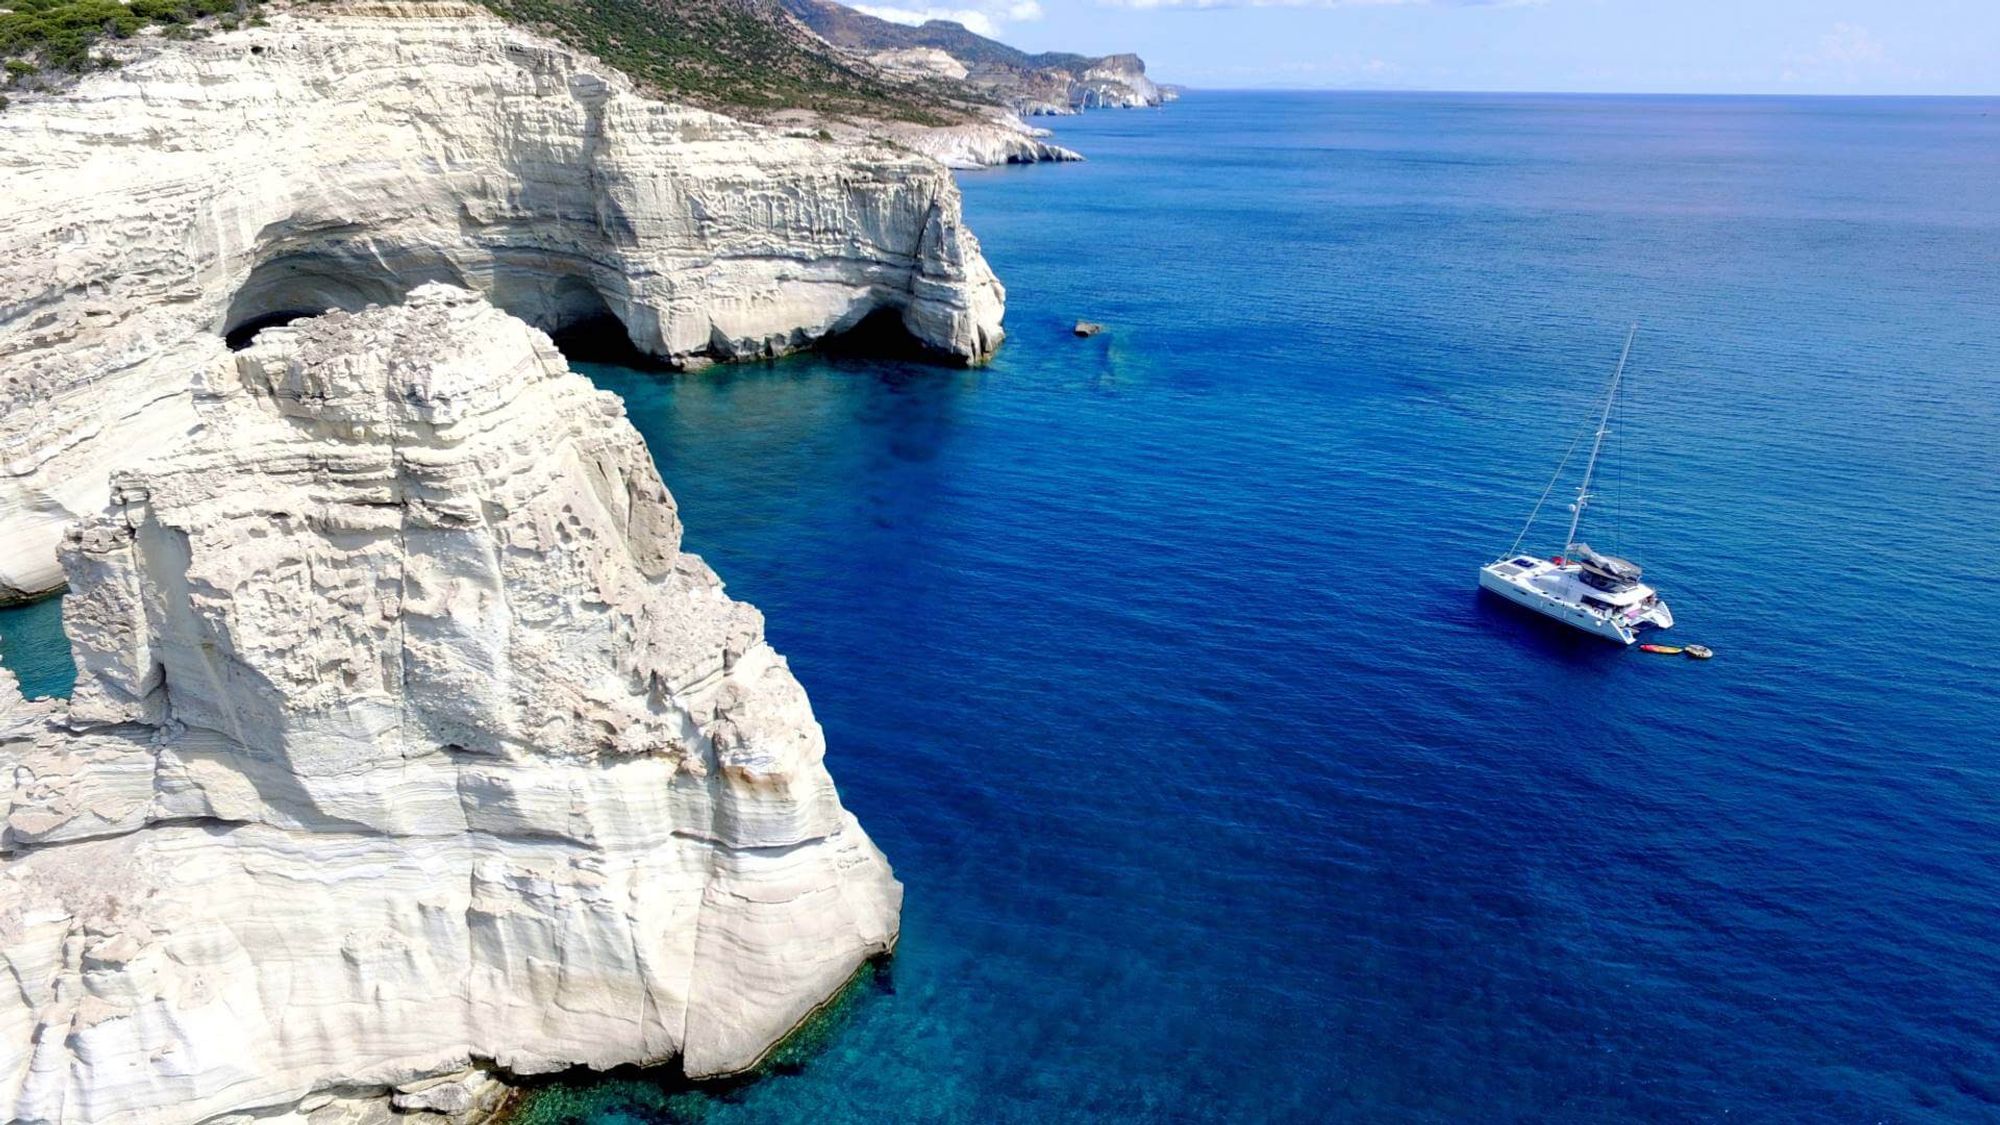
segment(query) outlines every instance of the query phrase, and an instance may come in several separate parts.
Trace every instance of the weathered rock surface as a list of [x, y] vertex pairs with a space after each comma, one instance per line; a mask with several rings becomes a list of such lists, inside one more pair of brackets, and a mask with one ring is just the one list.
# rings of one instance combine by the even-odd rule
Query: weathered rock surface
[[[1023, 115], [1075, 112], [1085, 108], [1156, 106], [1163, 103], [1163, 92], [1146, 76], [1144, 64], [1136, 54], [1122, 54], [1096, 58], [1065, 52], [1027, 53], [974, 32], [952, 19], [929, 19], [917, 27], [886, 20], [833, 0], [777, 0], [778, 5], [829, 43], [892, 73], [928, 72], [931, 76], [962, 81], [973, 93]], [[954, 73], [934, 57], [939, 52], [958, 65]]]
[[492, 1105], [491, 1069], [518, 1074], [679, 1058], [695, 1076], [744, 1069], [896, 937], [901, 891], [884, 860], [837, 798], [808, 701], [749, 606], [730, 600], [703, 561], [681, 551], [675, 506], [617, 400], [568, 371], [547, 337], [466, 291], [433, 284], [399, 305], [272, 328], [244, 353], [202, 357], [186, 410], [197, 424], [181, 448], [113, 476], [109, 510], [69, 533], [62, 554], [72, 590], [64, 610], [81, 672], [72, 702], [24, 702], [0, 673], [0, 757], [11, 783], [0, 841], [0, 952], [12, 985], [0, 1002], [0, 1117], [21, 1122], [170, 1125], [253, 1111], [260, 1120], [381, 1121], [391, 1108], [460, 1119]]
[[1164, 100], [1161, 90], [1147, 76], [1143, 60], [1135, 54], [1119, 54], [1093, 60], [1084, 68], [1071, 92], [1071, 103], [1080, 108], [1139, 108], [1162, 105]]
[[900, 137], [908, 146], [950, 168], [971, 169], [1013, 164], [1080, 161], [1085, 158], [1077, 152], [1044, 140], [1048, 132], [1029, 128], [1017, 118], [1009, 116], [993, 121], [907, 131]]
[[888, 73], [900, 76], [938, 78], [961, 82], [968, 76], [968, 67], [943, 50], [932, 47], [909, 47], [876, 52], [867, 56], [870, 62]]
[[71, 520], [102, 508], [107, 461], [172, 447], [194, 423], [185, 374], [223, 353], [222, 335], [271, 316], [393, 301], [422, 280], [467, 285], [544, 330], [613, 315], [640, 350], [673, 360], [736, 358], [792, 351], [884, 309], [939, 353], [976, 363], [998, 346], [1004, 294], [960, 219], [959, 195], [946, 169], [883, 143], [830, 144], [638, 97], [622, 75], [472, 7], [444, 1], [406, 5], [304, 4], [270, 24], [183, 43], [128, 40], [129, 61], [58, 96], [24, 96], [0, 116], [0, 559], [0, 603], [56, 588], [55, 543]]
[[838, 141], [856, 143], [884, 139], [955, 170], [972, 170], [1004, 165], [1083, 161], [1082, 154], [1047, 141], [1051, 131], [1034, 127], [1012, 112], [988, 107], [987, 116], [946, 125], [830, 117], [808, 110], [785, 110], [772, 115], [773, 122], [792, 131], [813, 134], [824, 133]]

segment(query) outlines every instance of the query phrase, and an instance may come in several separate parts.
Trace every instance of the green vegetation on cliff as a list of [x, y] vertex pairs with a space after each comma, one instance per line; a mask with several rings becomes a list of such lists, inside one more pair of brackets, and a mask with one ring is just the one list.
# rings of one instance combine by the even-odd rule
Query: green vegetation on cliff
[[[623, 71], [658, 97], [751, 116], [797, 107], [834, 116], [884, 118], [936, 125], [962, 119], [970, 108], [963, 97], [936, 84], [893, 80], [846, 59], [767, 0], [479, 0], [497, 15], [598, 57]], [[253, 0], [0, 0], [0, 91], [56, 87], [72, 75], [119, 65], [101, 50], [108, 41], [127, 38], [148, 27], [161, 26], [169, 37], [199, 36], [262, 19]]]
[[0, 59], [6, 59], [6, 85], [19, 87], [36, 83], [46, 75], [61, 75], [117, 65], [106, 57], [92, 55], [92, 49], [104, 40], [126, 38], [149, 26], [166, 26], [169, 34], [182, 33], [197, 20], [215, 16], [224, 28], [255, 17], [256, 6], [246, 0], [131, 0], [130, 4], [109, 0], [0, 0]]
[[663, 98], [737, 112], [805, 108], [832, 115], [889, 118], [929, 124], [948, 124], [958, 109], [942, 91], [888, 81], [845, 60], [773, 6], [754, 0], [481, 0], [503, 18], [541, 32], [614, 65]]

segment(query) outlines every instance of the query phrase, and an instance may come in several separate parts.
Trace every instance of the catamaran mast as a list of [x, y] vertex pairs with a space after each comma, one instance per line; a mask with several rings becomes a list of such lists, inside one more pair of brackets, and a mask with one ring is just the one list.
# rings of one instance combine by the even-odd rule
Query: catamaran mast
[[1572, 506], [1573, 518], [1565, 540], [1564, 557], [1569, 556], [1574, 551], [1578, 526], [1589, 499], [1589, 487], [1608, 426], [1608, 422], [1619, 383], [1637, 331], [1637, 323], [1630, 328], [1626, 342], [1608, 391], [1604, 407], [1582, 483]]

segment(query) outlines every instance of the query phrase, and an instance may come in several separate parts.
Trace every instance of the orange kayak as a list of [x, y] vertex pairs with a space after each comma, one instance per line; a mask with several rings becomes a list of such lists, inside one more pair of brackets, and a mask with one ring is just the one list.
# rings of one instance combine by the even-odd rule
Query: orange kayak
[[1640, 650], [1651, 653], [1673, 655], [1677, 655], [1685, 652], [1682, 647], [1648, 643], [1639, 645]]

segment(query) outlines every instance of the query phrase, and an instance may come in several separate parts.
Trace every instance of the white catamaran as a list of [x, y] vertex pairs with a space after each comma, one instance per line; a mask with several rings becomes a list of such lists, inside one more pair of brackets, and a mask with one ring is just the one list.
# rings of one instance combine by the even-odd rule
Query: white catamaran
[[1480, 570], [1480, 586], [1509, 600], [1588, 633], [1627, 645], [1634, 643], [1641, 627], [1670, 628], [1674, 622], [1668, 607], [1653, 588], [1641, 582], [1641, 568], [1624, 559], [1597, 552], [1577, 539], [1580, 523], [1592, 497], [1590, 487], [1637, 329], [1636, 324], [1630, 331], [1608, 391], [1580, 488], [1571, 507], [1572, 518], [1561, 554], [1547, 560], [1519, 553], [1519, 548], [1569, 459], [1566, 454], [1510, 552]]

